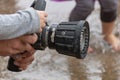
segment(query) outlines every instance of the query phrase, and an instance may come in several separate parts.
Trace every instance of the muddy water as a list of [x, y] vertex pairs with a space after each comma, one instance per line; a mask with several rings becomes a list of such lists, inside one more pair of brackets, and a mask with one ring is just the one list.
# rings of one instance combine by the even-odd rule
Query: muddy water
[[[15, 74], [7, 71], [5, 67], [7, 62], [7, 58], [0, 58], [0, 67], [0, 80], [120, 80], [120, 60], [119, 62], [120, 57], [119, 53], [112, 50], [106, 42], [102, 39], [103, 37], [101, 34], [101, 24], [99, 18], [99, 7], [97, 3], [96, 4], [96, 8], [94, 12], [89, 16], [87, 20], [89, 21], [91, 29], [91, 39], [90, 44], [95, 50], [95, 52], [91, 54], [88, 54], [86, 58], [83, 60], [79, 60], [71, 57], [67, 57], [62, 55], [58, 55], [55, 51], [48, 50], [48, 49], [43, 52], [36, 52], [39, 54], [37, 54], [35, 62], [30, 67], [27, 71], [20, 73]], [[74, 7], [75, 3], [72, 1], [68, 2], [64, 2], [58, 3], [47, 1], [48, 4], [46, 10], [47, 11], [49, 15], [48, 18], [48, 22], [49, 24], [58, 23], [62, 21], [68, 21], [68, 16], [72, 8]], [[1, 13], [11, 13], [15, 11], [14, 4], [15, 6], [15, 4], [14, 0], [10, 1], [11, 0], [1, 0], [0, 2], [1, 6], [3, 6], [0, 10]], [[20, 2], [18, 5], [18, 6], [23, 8], [28, 7], [31, 3], [32, 0], [29, 1], [25, 0], [19, 0]], [[115, 34], [120, 38], [120, 20], [118, 17], [116, 24]], [[3, 4], [6, 4], [6, 6], [11, 6], [6, 9], [8, 10], [5, 9]], [[7, 1], [7, 5], [6, 3]], [[22, 7], [21, 5], [22, 3]]]
[[[15, 4], [17, 3], [13, 0], [9, 1], [11, 0], [0, 0], [0, 14], [8, 13], [7, 14], [9, 13], [10, 14], [16, 11]], [[6, 72], [7, 60], [8, 60], [7, 56], [6, 58], [0, 57], [0, 80], [9, 80], [10, 74]]]
[[1, 0], [0, 3], [0, 13], [12, 13], [16, 11], [14, 10], [16, 10], [14, 6], [16, 3], [14, 0], [13, 1], [5, 0]]
[[[84, 60], [80, 60], [71, 58], [67, 59], [69, 60], [69, 70], [70, 70], [72, 74], [71, 75], [71, 80], [120, 80], [120, 72], [119, 74], [120, 70], [120, 63], [119, 58], [120, 56], [118, 52], [113, 51], [102, 38], [103, 38], [101, 34], [101, 24], [99, 19], [99, 6], [97, 6], [98, 4], [95, 5], [98, 7], [98, 8], [96, 8], [94, 12], [91, 14], [87, 20], [90, 22], [91, 30], [91, 39], [90, 44], [95, 50], [95, 52], [91, 54], [88, 54], [86, 58]], [[117, 35], [119, 38], [120, 40], [120, 22], [119, 17], [116, 23], [116, 29], [118, 29], [114, 31]], [[95, 23], [92, 21], [96, 21]]]

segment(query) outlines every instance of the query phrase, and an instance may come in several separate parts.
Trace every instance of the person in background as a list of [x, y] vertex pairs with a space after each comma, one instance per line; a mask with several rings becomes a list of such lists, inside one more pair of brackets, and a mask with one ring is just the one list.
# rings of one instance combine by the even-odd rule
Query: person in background
[[[98, 0], [100, 4], [101, 8], [100, 17], [102, 24], [102, 33], [104, 36], [104, 40], [109, 44], [110, 44], [115, 51], [120, 51], [120, 40], [112, 33], [115, 26], [115, 21], [117, 16], [118, 2], [119, 4], [118, 0]], [[69, 19], [70, 21], [74, 21], [85, 20], [91, 13], [94, 9], [94, 5], [96, 0], [88, 0], [90, 1], [86, 0], [75, 0], [76, 2], [76, 4], [70, 15]], [[93, 50], [90, 46], [88, 49], [88, 53], [93, 52]]]

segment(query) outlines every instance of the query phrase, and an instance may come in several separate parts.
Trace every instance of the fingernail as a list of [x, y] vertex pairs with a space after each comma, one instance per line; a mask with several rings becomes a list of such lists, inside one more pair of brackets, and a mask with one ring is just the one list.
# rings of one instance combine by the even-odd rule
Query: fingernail
[[20, 71], [21, 69], [21, 71], [25, 69], [21, 68], [19, 68]]
[[23, 71], [24, 70], [26, 70], [26, 68], [22, 67], [23, 68], [18, 68]]
[[15, 62], [13, 63], [17, 66], [19, 66], [19, 63]]

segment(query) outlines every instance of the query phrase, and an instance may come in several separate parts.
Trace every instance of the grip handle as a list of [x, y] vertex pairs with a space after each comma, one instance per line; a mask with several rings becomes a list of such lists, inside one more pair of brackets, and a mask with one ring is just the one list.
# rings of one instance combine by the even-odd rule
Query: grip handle
[[[39, 10], [44, 11], [46, 6], [46, 1], [44, 0], [35, 0], [31, 6], [32, 7], [37, 10]], [[22, 70], [20, 70], [18, 65], [17, 67], [14, 63], [15, 60], [11, 57], [10, 56], [10, 60], [9, 58], [7, 69], [14, 72], [20, 72]]]
[[17, 67], [14, 63], [15, 60], [11, 57], [10, 56], [8, 63], [7, 69], [11, 71], [18, 72], [20, 72], [21, 71], [18, 66]]
[[45, 11], [46, 5], [46, 1], [44, 0], [35, 0], [31, 6], [32, 7], [37, 10], [44, 11]]

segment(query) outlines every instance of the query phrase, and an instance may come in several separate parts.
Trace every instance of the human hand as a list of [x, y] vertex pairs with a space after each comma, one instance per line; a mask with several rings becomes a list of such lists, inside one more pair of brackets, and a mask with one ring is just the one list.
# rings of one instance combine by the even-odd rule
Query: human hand
[[17, 38], [6, 40], [0, 40], [0, 56], [9, 56], [20, 53], [25, 52], [23, 51], [34, 52], [35, 51], [33, 47], [30, 45], [33, 44], [37, 41], [37, 35], [33, 34], [35, 35], [25, 35]]
[[38, 16], [39, 14], [40, 22], [40, 32], [42, 32], [42, 30], [46, 25], [47, 19], [46, 21], [47, 15], [48, 14], [44, 11], [38, 11], [37, 9]]
[[25, 70], [28, 66], [29, 65], [31, 64], [34, 59], [34, 52], [29, 52], [25, 51], [25, 52], [15, 55], [10, 56], [14, 59], [14, 63], [17, 67], [18, 65], [19, 70]]

